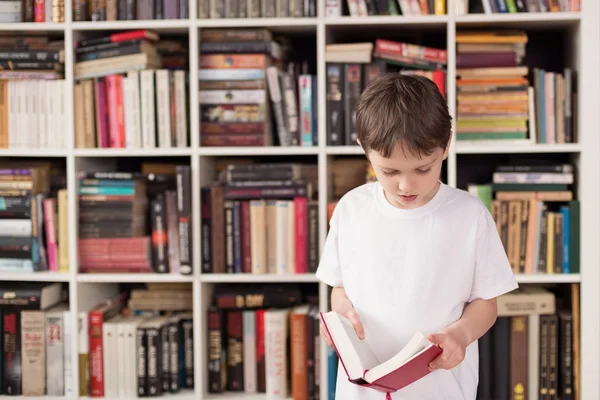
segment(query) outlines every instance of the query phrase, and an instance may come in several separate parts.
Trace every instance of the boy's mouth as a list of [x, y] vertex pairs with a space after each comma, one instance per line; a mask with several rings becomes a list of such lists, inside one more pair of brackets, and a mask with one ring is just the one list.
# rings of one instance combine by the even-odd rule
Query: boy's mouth
[[402, 201], [406, 202], [410, 202], [415, 200], [417, 196], [418, 195], [409, 195], [411, 196], [405, 195], [401, 195], [400, 197]]

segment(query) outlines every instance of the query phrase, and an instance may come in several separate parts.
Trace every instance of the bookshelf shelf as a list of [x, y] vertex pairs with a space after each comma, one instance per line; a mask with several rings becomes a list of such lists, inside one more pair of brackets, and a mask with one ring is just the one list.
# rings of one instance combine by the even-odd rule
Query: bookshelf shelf
[[409, 25], [414, 28], [418, 28], [420, 26], [438, 26], [443, 27], [448, 23], [449, 19], [447, 15], [429, 15], [425, 16], [414, 17], [394, 16], [380, 16], [358, 17], [345, 16], [325, 18], [325, 26], [343, 26], [347, 27], [358, 26], [375, 26], [379, 25], [396, 26], [400, 25], [403, 26]]
[[492, 144], [472, 143], [456, 143], [455, 150], [457, 154], [477, 154], [510, 153], [518, 154], [519, 153], [580, 153], [582, 148], [579, 143], [567, 144], [522, 144], [496, 143]]
[[259, 156], [263, 155], [276, 156], [284, 156], [288, 155], [292, 156], [297, 155], [316, 155], [320, 152], [318, 147], [282, 147], [275, 146], [271, 147], [202, 147], [198, 149], [198, 154], [201, 156]]
[[46, 33], [63, 33], [65, 30], [67, 25], [64, 23], [30, 23], [24, 22], [22, 23], [0, 23], [0, 31], [31, 31], [37, 34]]
[[319, 282], [314, 274], [291, 274], [287, 275], [281, 274], [201, 274], [200, 280], [205, 283], [240, 283], [269, 282]]
[[581, 278], [580, 274], [522, 274], [516, 276], [518, 283], [532, 283], [536, 284], [551, 283], [577, 283], [581, 282]]
[[328, 146], [326, 149], [327, 154], [330, 155], [363, 155], [364, 153], [362, 147], [358, 146]]
[[198, 19], [194, 22], [198, 28], [216, 28], [235, 27], [267, 27], [278, 33], [291, 33], [301, 31], [312, 31], [316, 30], [318, 23], [318, 19], [306, 17], [308, 18], [247, 18], [249, 19], [239, 18], [211, 19]]
[[[324, 17], [324, 2], [318, 1], [319, 18], [198, 19], [196, 1], [189, 1], [189, 19], [128, 21], [0, 24], [0, 31], [65, 37], [65, 57], [66, 103], [68, 107], [67, 137], [74, 138], [73, 85], [73, 47], [82, 36], [100, 36], [109, 32], [144, 29], [154, 30], [167, 37], [173, 34], [189, 38], [189, 108], [191, 148], [113, 149], [76, 148], [72, 145], [67, 149], [0, 149], [0, 157], [41, 158], [66, 158], [70, 224], [69, 241], [70, 273], [1, 273], [0, 281], [70, 282], [70, 304], [73, 315], [77, 315], [79, 303], [92, 301], [92, 291], [80, 290], [78, 286], [112, 288], [119, 283], [182, 282], [193, 283], [194, 303], [195, 390], [162, 397], [186, 400], [202, 398], [212, 400], [265, 400], [267, 395], [232, 392], [215, 395], [207, 393], [206, 365], [208, 359], [205, 317], [214, 283], [305, 283], [310, 287], [318, 284], [320, 311], [328, 310], [327, 287], [316, 279], [315, 274], [201, 274], [201, 257], [200, 188], [214, 178], [214, 168], [222, 157], [253, 157], [312, 158], [318, 163], [319, 243], [321, 250], [327, 233], [327, 202], [331, 196], [330, 167], [335, 156], [365, 157], [361, 146], [327, 146], [325, 44], [345, 41], [345, 35], [357, 37], [367, 31], [366, 42], [383, 32], [395, 35], [433, 33], [448, 46], [447, 95], [452, 116], [456, 117], [456, 65], [455, 32], [462, 28], [523, 28], [529, 30], [564, 29], [570, 37], [568, 62], [578, 74], [577, 144], [453, 143], [447, 162], [447, 183], [456, 186], [458, 172], [468, 154], [488, 154], [577, 155], [579, 188], [577, 196], [581, 205], [581, 274], [552, 274], [517, 275], [520, 284], [562, 284], [581, 283], [581, 352], [581, 399], [600, 399], [600, 388], [595, 380], [600, 373], [598, 332], [600, 328], [600, 255], [597, 251], [597, 241], [600, 228], [600, 191], [598, 150], [600, 146], [600, 119], [597, 111], [600, 106], [600, 49], [594, 41], [600, 36], [600, 2], [585, 0], [585, 12], [454, 15], [455, 0], [448, 0], [449, 15], [431, 15], [416, 17], [389, 16], [349, 17]], [[247, 28], [266, 27], [276, 33], [307, 34], [316, 50], [319, 146], [310, 147], [199, 147], [198, 68], [198, 50], [195, 46], [202, 28]], [[138, 160], [110, 160], [111, 157], [148, 159], [154, 163], [162, 163], [162, 157], [181, 157], [180, 162], [191, 166], [191, 201], [193, 232], [193, 275], [138, 273], [117, 273], [93, 274], [77, 273], [77, 172], [92, 166], [110, 170], [109, 162], [124, 163]], [[320, 348], [321, 398], [328, 399], [327, 350], [324, 344]], [[73, 370], [78, 371], [78, 353], [73, 351], [72, 360]], [[73, 379], [73, 389], [78, 391], [78, 379]], [[49, 400], [65, 397], [43, 397]], [[69, 14], [72, 5], [64, 8]], [[75, 323], [72, 333], [77, 334]]]
[[141, 149], [119, 149], [107, 148], [105, 149], [75, 149], [74, 153], [76, 157], [137, 157], [141, 156], [146, 157], [158, 157], [181, 156], [191, 156], [193, 152], [191, 148], [163, 148]]
[[71, 24], [73, 31], [100, 31], [107, 30], [111, 31], [116, 30], [122, 30], [149, 29], [167, 33], [177, 33], [175, 32], [187, 33], [189, 28], [192, 26], [192, 22], [187, 19], [173, 19], [171, 20], [138, 20], [116, 21], [94, 21], [72, 22]]
[[32, 157], [49, 158], [53, 158], [66, 157], [68, 154], [68, 150], [58, 149], [21, 149], [17, 148], [13, 149], [0, 149], [0, 157]]
[[530, 28], [535, 27], [554, 28], [576, 24], [581, 21], [581, 12], [548, 12], [546, 13], [527, 13], [505, 14], [473, 14], [457, 16], [455, 18], [457, 28], [465, 26], [481, 26], [485, 25], [486, 29], [490, 26], [495, 27]]
[[67, 282], [71, 280], [71, 274], [67, 273], [55, 272], [49, 272], [41, 271], [39, 272], [30, 273], [14, 272], [9, 272], [1, 274], [0, 280], [5, 281], [9, 281], [16, 282], [20, 281], [33, 282]]
[[96, 283], [117, 283], [138, 282], [142, 283], [147, 282], [167, 282], [171, 283], [186, 282], [193, 282], [193, 277], [171, 273], [167, 274], [143, 273], [79, 273], [77, 276], [77, 282]]

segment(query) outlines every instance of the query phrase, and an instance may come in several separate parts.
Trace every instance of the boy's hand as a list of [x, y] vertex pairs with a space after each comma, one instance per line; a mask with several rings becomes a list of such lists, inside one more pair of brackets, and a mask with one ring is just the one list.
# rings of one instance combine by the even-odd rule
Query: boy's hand
[[466, 345], [460, 336], [455, 333], [450, 331], [442, 331], [442, 332], [428, 336], [428, 339], [442, 349], [442, 353], [440, 354], [431, 362], [429, 367], [431, 371], [438, 369], [452, 369], [464, 360], [466, 352]]
[[[361, 340], [365, 338], [364, 332], [364, 328], [357, 313], [353, 307], [351, 307], [346, 310], [342, 312], [337, 312], [349, 320], [352, 324], [357, 335]], [[333, 347], [333, 344], [329, 335], [321, 320], [320, 327], [320, 333], [323, 338], [327, 344], [331, 347]]]

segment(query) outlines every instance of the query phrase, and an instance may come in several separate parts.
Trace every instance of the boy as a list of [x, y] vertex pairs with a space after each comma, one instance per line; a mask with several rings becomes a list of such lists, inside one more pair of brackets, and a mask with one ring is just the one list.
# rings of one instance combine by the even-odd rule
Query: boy
[[[481, 201], [467, 192], [450, 187], [439, 181], [443, 160], [447, 157], [451, 135], [451, 120], [445, 100], [431, 80], [422, 77], [388, 73], [373, 83], [361, 94], [356, 117], [359, 142], [374, 170], [378, 181], [353, 189], [340, 199], [331, 218], [329, 231], [316, 276], [332, 288], [331, 309], [343, 315], [352, 322], [358, 336], [369, 343], [379, 360], [384, 361], [399, 351], [416, 331], [421, 331], [443, 351], [430, 365], [431, 373], [390, 396], [395, 400], [475, 400], [478, 381], [478, 340], [495, 322], [497, 315], [496, 297], [518, 287], [491, 215]], [[350, 383], [340, 362], [337, 373], [336, 400], [384, 400], [386, 394]], [[331, 340], [321, 325], [321, 335], [331, 347]]]

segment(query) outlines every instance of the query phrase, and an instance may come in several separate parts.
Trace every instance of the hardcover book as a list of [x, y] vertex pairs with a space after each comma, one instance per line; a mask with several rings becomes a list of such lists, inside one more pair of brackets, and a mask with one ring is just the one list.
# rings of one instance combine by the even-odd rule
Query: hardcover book
[[321, 314], [321, 319], [332, 341], [336, 352], [349, 379], [352, 383], [388, 393], [395, 392], [429, 374], [429, 363], [442, 352], [441, 348], [432, 343], [420, 332], [415, 333], [409, 342], [393, 356], [387, 360], [381, 361], [376, 356], [366, 340], [360, 340], [349, 321], [338, 313], [333, 311]]

